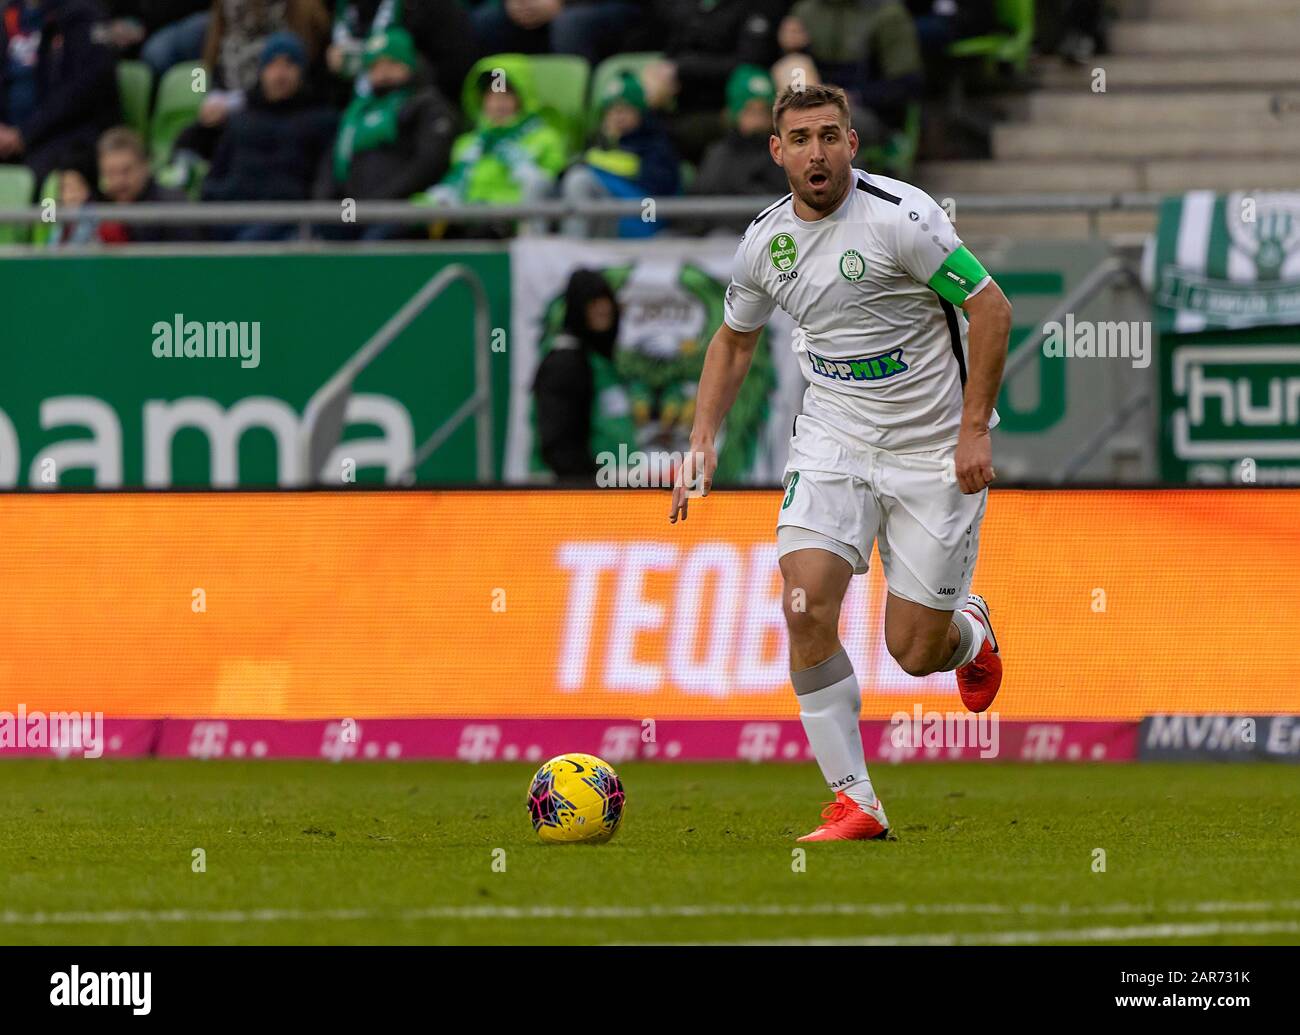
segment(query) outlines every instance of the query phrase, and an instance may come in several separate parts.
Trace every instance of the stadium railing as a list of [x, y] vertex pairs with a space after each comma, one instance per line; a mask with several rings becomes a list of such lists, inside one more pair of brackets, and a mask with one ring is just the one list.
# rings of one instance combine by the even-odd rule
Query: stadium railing
[[[642, 199], [574, 201], [558, 199], [515, 205], [424, 205], [405, 202], [358, 201], [345, 221], [339, 201], [277, 202], [144, 203], [128, 205], [87, 205], [61, 218], [65, 224], [89, 219], [136, 225], [214, 226], [262, 223], [297, 224], [303, 237], [308, 237], [313, 226], [337, 225], [341, 223], [418, 225], [438, 223], [471, 224], [532, 220], [557, 221], [569, 216], [609, 217], [642, 215]], [[1089, 193], [962, 194], [953, 199], [962, 212], [993, 214], [1082, 212], [1089, 216], [1090, 235], [1098, 236], [1097, 218], [1107, 212], [1155, 212], [1163, 196], [1160, 192], [1101, 192]], [[775, 197], [693, 196], [655, 198], [655, 218], [686, 218], [721, 223], [755, 213]], [[15, 224], [35, 225], [51, 221], [48, 211], [40, 206], [0, 208], [0, 226]]]

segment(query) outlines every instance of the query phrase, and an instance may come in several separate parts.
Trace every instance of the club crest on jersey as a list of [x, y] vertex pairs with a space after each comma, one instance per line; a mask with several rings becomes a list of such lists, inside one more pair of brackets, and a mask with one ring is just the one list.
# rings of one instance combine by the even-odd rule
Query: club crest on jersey
[[864, 257], [857, 250], [849, 249], [842, 254], [839, 263], [839, 267], [842, 277], [851, 282], [859, 281], [865, 276], [866, 264]]
[[792, 236], [787, 233], [777, 233], [769, 243], [769, 253], [771, 262], [775, 269], [783, 273], [790, 271], [797, 261], [797, 246]]
[[875, 356], [842, 360], [824, 358], [810, 351], [808, 355], [814, 372], [828, 378], [841, 381], [856, 382], [879, 381], [907, 371], [909, 367], [903, 360], [903, 347], [897, 347]]

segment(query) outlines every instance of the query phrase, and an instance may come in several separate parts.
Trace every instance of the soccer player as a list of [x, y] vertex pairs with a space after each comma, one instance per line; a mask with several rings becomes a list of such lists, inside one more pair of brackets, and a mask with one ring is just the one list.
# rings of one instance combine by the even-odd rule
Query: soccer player
[[875, 541], [888, 587], [884, 634], [890, 654], [913, 677], [955, 669], [961, 698], [971, 712], [987, 710], [1000, 687], [1002, 664], [986, 601], [969, 593], [989, 484], [994, 480], [990, 436], [1011, 327], [1011, 307], [1002, 291], [958, 237], [944, 210], [915, 186], [851, 168], [858, 144], [842, 89], [818, 85], [783, 92], [774, 106], [770, 154], [786, 174], [792, 193], [758, 214], [741, 237], [726, 298], [724, 320], [710, 342], [698, 388], [690, 451], [673, 494], [670, 522], [687, 517], [688, 489], [707, 495], [716, 465], [715, 438], [749, 368], [759, 334], [777, 304], [798, 323], [793, 343], [808, 385], [794, 426], [776, 531], [793, 683], [805, 731], [834, 799], [822, 813], [823, 823], [799, 841], [876, 839], [888, 835], [888, 821], [868, 774], [860, 731], [861, 689], [837, 634], [841, 602], [852, 575], [864, 573]]

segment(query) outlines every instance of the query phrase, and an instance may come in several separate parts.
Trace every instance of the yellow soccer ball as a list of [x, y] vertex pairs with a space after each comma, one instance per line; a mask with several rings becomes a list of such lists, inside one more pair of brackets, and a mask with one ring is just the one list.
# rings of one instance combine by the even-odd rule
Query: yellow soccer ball
[[602, 843], [612, 838], [620, 826], [625, 806], [625, 796], [621, 780], [611, 765], [592, 755], [571, 752], [548, 760], [535, 774], [530, 787], [527, 804], [534, 829], [542, 841], [548, 843]]

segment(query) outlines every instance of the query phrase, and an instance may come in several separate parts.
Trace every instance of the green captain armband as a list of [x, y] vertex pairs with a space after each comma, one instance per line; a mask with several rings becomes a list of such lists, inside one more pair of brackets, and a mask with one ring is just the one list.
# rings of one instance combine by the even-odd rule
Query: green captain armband
[[944, 299], [958, 306], [962, 305], [978, 284], [989, 275], [976, 257], [964, 245], [950, 254], [928, 282], [928, 286]]

